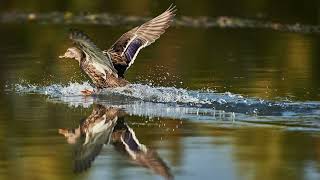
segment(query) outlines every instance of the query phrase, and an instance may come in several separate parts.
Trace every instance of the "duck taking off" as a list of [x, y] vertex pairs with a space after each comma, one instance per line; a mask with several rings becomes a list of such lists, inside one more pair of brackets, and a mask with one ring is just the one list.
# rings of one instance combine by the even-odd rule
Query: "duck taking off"
[[[165, 12], [141, 25], [132, 29], [124, 34], [108, 49], [103, 51], [96, 46], [86, 34], [78, 30], [71, 30], [69, 37], [73, 42], [75, 46], [68, 48], [64, 55], [58, 57], [61, 58], [70, 58], [78, 61], [81, 69], [89, 76], [98, 91], [104, 88], [125, 86], [130, 83], [124, 79], [124, 74], [129, 67], [133, 64], [140, 50], [145, 47], [151, 44], [160, 37], [170, 25], [175, 15], [176, 7], [171, 5]], [[93, 91], [85, 90], [81, 92], [86, 95], [91, 95]]]

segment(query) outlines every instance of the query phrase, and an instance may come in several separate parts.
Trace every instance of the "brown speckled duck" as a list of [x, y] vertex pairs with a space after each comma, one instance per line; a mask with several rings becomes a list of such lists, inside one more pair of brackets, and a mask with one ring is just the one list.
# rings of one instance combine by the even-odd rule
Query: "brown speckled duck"
[[166, 179], [173, 179], [170, 169], [165, 162], [164, 162], [155, 149], [150, 148], [143, 144], [141, 144], [133, 129], [125, 122], [125, 117], [128, 116], [122, 109], [97, 104], [95, 105], [91, 114], [79, 124], [78, 128], [70, 129], [59, 129], [59, 133], [64, 136], [69, 144], [74, 144], [75, 151], [74, 168], [74, 172], [81, 172], [87, 170], [91, 165], [95, 159], [100, 153], [104, 145], [112, 145], [117, 152], [126, 157], [134, 164], [150, 169], [156, 174], [163, 176]]
[[[89, 76], [98, 91], [104, 88], [125, 86], [130, 83], [124, 79], [124, 74], [129, 67], [133, 64], [140, 50], [145, 47], [151, 44], [160, 37], [170, 25], [175, 15], [175, 6], [170, 6], [165, 12], [141, 25], [132, 29], [124, 34], [108, 49], [103, 51], [97, 47], [85, 33], [77, 30], [72, 30], [69, 36], [75, 45], [75, 47], [68, 48], [64, 55], [58, 57], [61, 58], [70, 58], [78, 61], [81, 69]], [[81, 93], [88, 95], [95, 93], [93, 91], [85, 90]]]

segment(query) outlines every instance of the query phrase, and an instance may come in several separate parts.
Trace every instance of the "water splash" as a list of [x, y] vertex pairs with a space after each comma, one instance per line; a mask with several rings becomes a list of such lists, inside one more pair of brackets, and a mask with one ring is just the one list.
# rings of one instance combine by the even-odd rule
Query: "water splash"
[[26, 94], [30, 93], [34, 93], [38, 94], [47, 95], [51, 97], [60, 97], [64, 96], [66, 97], [77, 96], [82, 96], [81, 91], [85, 89], [92, 90], [93, 90], [93, 87], [87, 82], [83, 82], [85, 83], [70, 83], [67, 85], [55, 84], [43, 87], [35, 85], [22, 83], [24, 84], [18, 84], [14, 85], [14, 91], [18, 93]]
[[54, 101], [58, 101], [67, 103], [73, 106], [87, 106], [96, 101], [107, 101], [116, 104], [132, 104], [137, 101], [159, 103], [170, 105], [177, 105], [186, 108], [196, 108], [220, 110], [227, 112], [239, 113], [248, 115], [271, 116], [278, 116], [289, 117], [305, 115], [320, 115], [320, 102], [294, 102], [270, 101], [254, 98], [248, 98], [228, 92], [224, 93], [219, 93], [212, 91], [198, 91], [172, 87], [155, 87], [147, 85], [137, 84], [131, 84], [124, 87], [103, 90], [102, 92], [95, 96], [87, 97], [82, 96], [81, 91], [85, 89], [93, 90], [93, 87], [87, 82], [83, 83], [70, 83], [66, 85], [56, 84], [42, 87], [40, 86], [25, 84], [19, 84], [15, 85], [15, 92], [20, 93], [35, 93], [49, 96]]
[[126, 96], [132, 97], [146, 101], [164, 103], [211, 103], [205, 99], [200, 98], [193, 96], [190, 92], [185, 89], [172, 87], [153, 87], [148, 85], [136, 84], [132, 84], [127, 86], [113, 89], [109, 89], [104, 92], [113, 93], [114, 93]]
[[[121, 108], [126, 110], [126, 112], [132, 115], [136, 115], [146, 117], [152, 118], [157, 117], [163, 117], [176, 119], [180, 119], [201, 120], [203, 121], [208, 120], [225, 120], [231, 122], [235, 122], [236, 114], [233, 112], [226, 112], [222, 110], [216, 110], [212, 108], [197, 108], [185, 106], [173, 105], [161, 103], [145, 102], [141, 101], [139, 102], [135, 102], [130, 104], [118, 105], [117, 107]], [[105, 104], [108, 105], [110, 104]]]

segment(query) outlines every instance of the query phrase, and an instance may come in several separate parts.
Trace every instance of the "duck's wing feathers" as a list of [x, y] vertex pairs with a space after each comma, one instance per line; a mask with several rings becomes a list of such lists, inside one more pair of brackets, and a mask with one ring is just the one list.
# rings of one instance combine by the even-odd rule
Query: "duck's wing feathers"
[[117, 78], [117, 71], [114, 67], [110, 58], [103, 53], [102, 50], [97, 47], [88, 36], [84, 32], [77, 30], [74, 29], [70, 30], [69, 38], [73, 41], [76, 46], [83, 51], [86, 56], [86, 59], [91, 61], [93, 64], [103, 68], [103, 69], [109, 73], [115, 75]]
[[107, 108], [101, 105], [97, 105], [94, 109], [92, 113], [83, 124], [81, 127], [82, 129], [86, 129], [81, 137], [82, 138], [80, 143], [76, 144], [75, 149], [75, 157], [74, 172], [81, 172], [89, 168], [94, 160], [100, 153], [104, 144], [109, 144], [113, 130], [116, 125], [118, 118], [117, 114], [120, 109], [112, 108], [105, 109]]
[[82, 147], [82, 145], [79, 149], [75, 149], [75, 153], [74, 168], [74, 172], [80, 173], [90, 168], [92, 163], [95, 159], [100, 153], [102, 149], [103, 145], [104, 144], [95, 144], [90, 146], [86, 145], [89, 147]]
[[[120, 62], [124, 60], [119, 58], [119, 62], [112, 62], [117, 64], [121, 63], [124, 67], [125, 65], [127, 70], [133, 63], [140, 50], [156, 41], [165, 31], [169, 27], [171, 22], [172, 22], [175, 15], [176, 10], [175, 6], [171, 6], [167, 10], [158, 16], [141, 25], [141, 26], [136, 27], [122, 35], [112, 46], [113, 47], [103, 52], [106, 54], [111, 54], [112, 57], [113, 53], [116, 57], [124, 57], [125, 62]], [[117, 58], [116, 59], [112, 61], [117, 61]]]

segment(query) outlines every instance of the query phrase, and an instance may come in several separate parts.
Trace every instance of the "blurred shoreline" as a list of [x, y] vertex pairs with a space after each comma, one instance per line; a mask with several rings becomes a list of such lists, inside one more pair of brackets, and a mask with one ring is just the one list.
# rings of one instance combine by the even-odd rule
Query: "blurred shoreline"
[[[58, 12], [38, 13], [34, 13], [18, 12], [12, 11], [14, 12], [6, 12], [0, 13], [0, 23], [20, 23], [24, 24], [26, 23], [49, 24], [92, 24], [108, 26], [136, 26], [152, 18], [136, 16], [126, 16], [115, 14], [101, 13], [97, 14], [85, 13], [80, 13], [74, 14], [70, 12]], [[176, 17], [173, 23], [173, 26], [180, 27], [203, 28], [232, 28], [255, 29], [268, 29], [276, 31], [292, 32], [299, 33], [312, 33], [316, 34], [320, 33], [320, 25], [300, 24], [301, 23], [290, 24], [268, 21], [263, 19], [255, 18], [257, 19], [252, 19], [236, 17], [223, 16], [213, 17], [201, 16], [197, 17], [183, 16], [179, 16], [181, 17]]]

